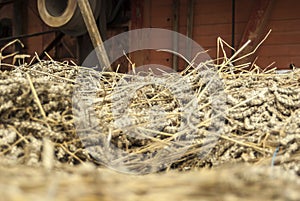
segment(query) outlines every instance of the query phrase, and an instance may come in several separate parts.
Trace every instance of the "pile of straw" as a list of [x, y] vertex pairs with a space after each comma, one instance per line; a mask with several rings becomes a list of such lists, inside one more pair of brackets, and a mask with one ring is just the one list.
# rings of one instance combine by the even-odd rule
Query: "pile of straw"
[[[31, 192], [30, 185], [26, 183], [26, 178], [32, 171], [31, 167], [39, 167], [37, 177], [42, 180], [34, 181], [32, 192], [38, 193], [37, 187], [51, 176], [50, 186], [42, 186], [42, 191], [47, 190], [51, 200], [53, 191], [57, 196], [64, 191], [54, 190], [61, 185], [67, 188], [72, 184], [82, 182], [85, 187], [101, 183], [106, 186], [104, 190], [89, 188], [82, 190], [93, 200], [94, 196], [101, 196], [107, 200], [117, 200], [111, 191], [111, 186], [118, 185], [117, 189], [123, 196], [125, 191], [132, 191], [126, 199], [147, 198], [148, 194], [163, 200], [173, 189], [168, 182], [177, 182], [174, 187], [182, 190], [182, 195], [195, 199], [202, 196], [208, 200], [214, 196], [228, 200], [244, 198], [253, 191], [252, 200], [257, 200], [255, 191], [263, 193], [267, 201], [279, 195], [279, 200], [299, 200], [299, 195], [293, 186], [299, 181], [300, 169], [300, 125], [298, 120], [300, 116], [300, 92], [299, 87], [300, 71], [296, 69], [287, 74], [277, 74], [274, 69], [263, 73], [255, 64], [248, 71], [243, 68], [249, 64], [233, 66], [234, 58], [227, 59], [225, 55], [221, 64], [215, 64], [211, 61], [195, 65], [191, 63], [187, 69], [179, 74], [162, 72], [155, 76], [152, 71], [144, 73], [123, 74], [115, 72], [101, 72], [74, 65], [67, 62], [47, 61], [39, 61], [35, 64], [9, 65], [10, 71], [0, 71], [0, 144], [1, 182], [21, 177], [16, 188], [12, 184], [6, 200], [14, 200], [13, 193]], [[156, 172], [183, 171], [202, 168], [201, 178], [195, 176], [198, 172], [185, 174], [177, 173], [165, 173], [166, 186], [158, 187], [159, 193], [148, 189], [160, 176], [156, 175], [131, 179], [133, 189], [122, 190], [127, 178], [111, 173], [98, 180], [91, 180], [94, 170], [89, 170], [83, 174], [75, 168], [70, 176], [64, 167], [70, 165], [86, 164], [87, 161], [95, 165], [104, 165], [123, 172], [144, 174]], [[267, 169], [277, 169], [281, 173], [276, 176], [276, 183], [265, 174]], [[183, 190], [190, 179], [194, 182], [191, 189]], [[222, 195], [217, 195], [214, 186], [222, 189]], [[281, 185], [285, 186], [283, 194], [278, 192]], [[254, 167], [244, 169], [245, 162]], [[194, 187], [204, 188], [203, 194]], [[214, 179], [210, 180], [205, 174], [211, 175]], [[244, 164], [235, 169], [235, 164]], [[60, 169], [62, 173], [53, 170], [53, 168]], [[245, 190], [253, 184], [251, 191]], [[144, 179], [149, 182], [142, 186]], [[8, 171], [7, 167], [17, 167]], [[214, 168], [207, 173], [206, 168]], [[170, 180], [175, 175], [178, 180]], [[69, 198], [77, 195], [70, 193]], [[54, 200], [65, 200], [60, 197]], [[21, 174], [20, 168], [26, 172]], [[267, 189], [264, 193], [260, 188]], [[252, 176], [258, 180], [252, 181]], [[85, 179], [84, 174], [90, 175]], [[225, 182], [225, 186], [218, 182]], [[291, 182], [290, 177], [296, 180]], [[249, 173], [249, 178], [244, 176]]]
[[[265, 73], [250, 71], [234, 74], [219, 71], [220, 80], [214, 84], [206, 76], [215, 77], [209, 73], [204, 73], [198, 69], [192, 69], [181, 76], [183, 80], [180, 84], [185, 83], [188, 87], [184, 93], [180, 90], [175, 91], [178, 84], [170, 92], [165, 85], [160, 86], [153, 84], [149, 77], [135, 75], [131, 77], [117, 73], [100, 72], [84, 69], [84, 73], [88, 72], [89, 77], [97, 78], [96, 91], [93, 96], [87, 94], [86, 89], [89, 83], [83, 82], [76, 84], [76, 76], [80, 71], [80, 67], [54, 61], [43, 61], [31, 66], [21, 66], [12, 71], [4, 71], [0, 73], [1, 101], [0, 153], [3, 163], [38, 165], [42, 160], [43, 138], [50, 139], [55, 155], [54, 162], [76, 164], [86, 161], [92, 161], [106, 165], [110, 161], [118, 159], [114, 152], [109, 153], [111, 146], [107, 147], [104, 141], [109, 138], [112, 146], [130, 153], [116, 165], [124, 163], [129, 172], [136, 170], [146, 173], [152, 171], [174, 169], [189, 169], [197, 167], [211, 167], [220, 165], [226, 162], [237, 162], [258, 163], [272, 165], [279, 165], [287, 169], [291, 169], [299, 176], [299, 127], [298, 122], [300, 103], [299, 88], [300, 70], [295, 70], [287, 74]], [[91, 109], [86, 103], [91, 97], [97, 100], [92, 105], [94, 112], [93, 122], [85, 118], [83, 112]], [[154, 110], [150, 107], [155, 107], [164, 112], [162, 116], [156, 115], [149, 117]], [[126, 95], [126, 91], [132, 92], [132, 88], [143, 95], [133, 95], [130, 100]], [[193, 103], [192, 112], [180, 106]], [[178, 80], [178, 75], [168, 74], [168, 79]], [[78, 86], [80, 90], [80, 98], [84, 97], [86, 101], [76, 98]], [[144, 85], [136, 90], [136, 84], [144, 83], [146, 79], [148, 84]], [[149, 160], [153, 160], [159, 165], [149, 167]], [[131, 122], [126, 126], [124, 113]], [[81, 128], [94, 128], [88, 131], [81, 132]], [[130, 79], [137, 79], [141, 79], [130, 84]], [[152, 170], [147, 169], [153, 167], [158, 169]], [[85, 77], [79, 81], [87, 81]], [[121, 81], [127, 81], [126, 86]], [[213, 85], [214, 90], [207, 85]], [[187, 118], [186, 113], [192, 113]], [[125, 113], [120, 111], [125, 108]], [[169, 150], [164, 148], [168, 146]]]

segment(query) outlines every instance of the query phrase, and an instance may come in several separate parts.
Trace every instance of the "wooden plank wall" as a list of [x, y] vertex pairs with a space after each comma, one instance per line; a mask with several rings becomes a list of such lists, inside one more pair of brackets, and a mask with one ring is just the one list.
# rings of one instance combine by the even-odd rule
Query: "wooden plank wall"
[[[37, 8], [36, 0], [28, 0], [26, 6], [25, 11], [25, 15], [23, 21], [24, 24], [20, 25], [16, 25], [14, 23], [13, 26], [23, 26], [24, 34], [29, 34], [41, 32], [46, 31], [51, 29], [45, 25], [41, 20], [38, 13]], [[40, 54], [48, 44], [55, 36], [54, 34], [46, 34], [48, 35], [43, 35], [27, 38], [25, 38], [21, 39], [25, 46], [22, 50], [22, 52], [27, 54], [34, 55], [36, 51], [38, 55], [39, 54]], [[13, 19], [13, 4], [8, 4], [4, 6], [3, 6], [0, 11], [0, 19], [4, 18], [8, 18]]]
[[[273, 30], [269, 37], [259, 49], [256, 55], [258, 57], [257, 64], [263, 68], [276, 61], [273, 67], [284, 68], [288, 68], [291, 63], [300, 66], [300, 1], [294, 0], [275, 0], [269, 21], [266, 28], [266, 34], [269, 29]], [[232, 26], [231, 22], [232, 18], [232, 5], [230, 0], [195, 0], [193, 39], [205, 49], [209, 50], [209, 54], [212, 58], [216, 58], [216, 41], [217, 37], [221, 37], [231, 45], [232, 30]], [[163, 28], [172, 30], [173, 19], [172, 10], [173, 0], [144, 0], [144, 6], [142, 15], [143, 23], [143, 27]], [[236, 13], [235, 44], [239, 44], [244, 30], [250, 16], [252, 10], [252, 6], [260, 0], [236, 0]], [[157, 63], [168, 66], [172, 66], [172, 58], [171, 54], [165, 53], [158, 53], [150, 50], [150, 53], [144, 57], [144, 64], [151, 63]], [[179, 30], [181, 34], [186, 34], [187, 11], [187, 0], [180, 0], [180, 14], [179, 19], [180, 23]], [[230, 49], [228, 53], [230, 56]]]
[[294, 0], [276, 0], [274, 6], [273, 10], [270, 17], [270, 21], [268, 25], [268, 28], [273, 30], [272, 33], [261, 48], [259, 49], [258, 54], [260, 58], [260, 64], [263, 66], [268, 64], [276, 60], [275, 66], [279, 68], [288, 68], [291, 63], [293, 63], [297, 66], [300, 66], [300, 1]]
[[[291, 62], [300, 67], [300, 1], [296, 0], [275, 0], [269, 21], [265, 30], [271, 29], [273, 30], [270, 36], [260, 48], [257, 53], [258, 58], [257, 63], [263, 68], [276, 61], [273, 67], [284, 68], [288, 68]], [[232, 13], [231, 6], [231, 0], [195, 0], [193, 35], [193, 39], [205, 49], [206, 49], [212, 58], [216, 58], [216, 39], [220, 36], [231, 45], [231, 17]], [[142, 4], [143, 8], [136, 12], [138, 23], [133, 25], [132, 28], [152, 27], [161, 28], [172, 30], [173, 20], [172, 10], [173, 0], [132, 0], [139, 1], [139, 5]], [[253, 5], [260, 0], [236, 0], [236, 17], [235, 44], [239, 44], [244, 30], [252, 10]], [[149, 51], [141, 51], [136, 57], [132, 56], [133, 62], [137, 61], [137, 65], [157, 63], [163, 65], [172, 67], [172, 54], [147, 50]], [[36, 7], [36, 0], [28, 0], [27, 8], [26, 33], [35, 33], [51, 29], [45, 25], [40, 19]], [[44, 48], [48, 45], [55, 36], [53, 34], [24, 39], [23, 41], [26, 46], [24, 50], [27, 54], [41, 53]], [[180, 0], [179, 32], [186, 35], [187, 11], [187, 0]], [[1, 8], [0, 19], [6, 17], [13, 18], [12, 5], [8, 5]], [[183, 61], [180, 61], [181, 69], [186, 65]], [[230, 50], [227, 50], [228, 54], [230, 54]], [[52, 55], [56, 53], [51, 51]]]
[[[25, 15], [23, 20], [24, 24], [20, 25], [12, 25], [15, 26], [23, 26], [24, 34], [30, 34], [48, 31], [53, 28], [47, 26], [41, 19], [38, 12], [37, 5], [37, 0], [27, 0], [26, 7], [24, 7]], [[69, 36], [64, 36], [60, 44], [47, 53], [53, 58], [57, 60], [71, 59], [76, 62], [76, 57], [77, 51], [76, 53], [77, 45], [76, 38]], [[55, 33], [47, 34], [21, 39], [25, 46], [21, 52], [34, 56], [36, 52], [39, 56], [43, 51], [54, 39], [56, 35]], [[0, 9], [0, 19], [7, 18], [13, 19], [13, 4], [7, 4]], [[9, 50], [13, 52], [13, 49]]]
[[[46, 25], [41, 19], [38, 12], [36, 0], [26, 0], [28, 1], [27, 8], [27, 20], [26, 18], [27, 24], [27, 33], [36, 33], [51, 30], [51, 28]], [[25, 45], [26, 43], [25, 49], [26, 53], [31, 55], [35, 55], [35, 51], [38, 55], [40, 55], [50, 42], [55, 38], [55, 33], [50, 33], [52, 34], [41, 35], [36, 37], [32, 37], [25, 39], [24, 38]], [[52, 56], [54, 56], [54, 51], [53, 51], [48, 53]]]

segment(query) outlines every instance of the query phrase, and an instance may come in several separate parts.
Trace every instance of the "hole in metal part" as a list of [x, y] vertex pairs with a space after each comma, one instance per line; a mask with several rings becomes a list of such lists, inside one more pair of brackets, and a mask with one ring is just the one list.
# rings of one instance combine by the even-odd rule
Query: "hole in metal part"
[[69, 0], [45, 0], [45, 5], [47, 10], [49, 14], [55, 17], [59, 17], [60, 16], [64, 13], [67, 8]]

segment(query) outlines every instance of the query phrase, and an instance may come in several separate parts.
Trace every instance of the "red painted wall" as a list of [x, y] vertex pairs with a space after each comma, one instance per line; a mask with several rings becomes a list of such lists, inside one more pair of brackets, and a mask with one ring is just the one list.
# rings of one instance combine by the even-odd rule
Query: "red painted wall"
[[[265, 26], [265, 30], [261, 37], [270, 29], [273, 31], [269, 37], [258, 50], [255, 56], [259, 57], [256, 63], [263, 69], [273, 62], [277, 62], [272, 67], [284, 68], [288, 68], [290, 63], [300, 66], [300, 1], [294, 0], [276, 0], [271, 11], [270, 16]], [[232, 32], [231, 28], [232, 6], [231, 1], [217, 0], [195, 0], [194, 15], [193, 39], [207, 50], [209, 50], [209, 54], [212, 58], [216, 58], [216, 41], [217, 37], [221, 37], [231, 45]], [[137, 17], [143, 22], [141, 27], [151, 27], [172, 29], [173, 21], [172, 8], [173, 4], [173, 0], [141, 0], [143, 3], [142, 15]], [[236, 0], [236, 13], [235, 44], [239, 44], [243, 33], [252, 11], [252, 7], [260, 0]], [[142, 63], [139, 55], [138, 64], [159, 63], [168, 66], [172, 65], [172, 55], [167, 53], [159, 54], [152, 51], [144, 54]], [[179, 17], [180, 25], [179, 32], [186, 35], [187, 13], [187, 0], [180, 0], [180, 15]], [[229, 49], [227, 54], [231, 55]], [[180, 65], [185, 65], [182, 61]]]
[[[270, 14], [269, 20], [266, 24], [266, 31], [272, 29], [273, 31], [269, 37], [259, 49], [255, 55], [258, 57], [257, 64], [263, 68], [273, 62], [277, 62], [272, 67], [284, 68], [288, 68], [291, 62], [300, 67], [300, 1], [296, 0], [275, 0], [273, 8]], [[221, 37], [231, 45], [231, 14], [232, 16], [231, 0], [195, 0], [193, 31], [193, 39], [207, 50], [212, 59], [216, 57], [216, 41], [217, 37]], [[130, 27], [132, 29], [147, 27], [165, 28], [171, 30], [173, 25], [173, 16], [172, 12], [173, 0], [132, 0], [132, 17]], [[239, 44], [249, 18], [253, 7], [260, 0], [236, 0], [236, 17], [235, 44]], [[139, 65], [143, 64], [158, 63], [167, 66], [172, 66], [172, 54], [145, 50], [131, 55], [132, 61]], [[45, 25], [40, 19], [36, 6], [36, 0], [27, 0], [25, 27], [26, 33], [35, 33], [51, 29]], [[24, 52], [33, 55], [36, 51], [39, 55], [44, 49], [54, 38], [55, 34], [46, 35], [21, 40], [25, 43]], [[61, 48], [51, 52], [51, 55], [58, 58], [67, 57], [73, 54], [76, 58], [76, 40], [63, 39], [68, 41], [63, 44], [60, 44]], [[186, 35], [187, 13], [187, 0], [180, 0], [179, 32]], [[13, 12], [12, 5], [6, 5], [0, 9], [0, 18], [9, 17], [13, 18]], [[182, 60], [179, 67], [184, 68], [186, 65]], [[70, 55], [66, 49], [74, 50]], [[63, 47], [68, 45], [70, 48]], [[230, 49], [228, 53], [230, 56]]]

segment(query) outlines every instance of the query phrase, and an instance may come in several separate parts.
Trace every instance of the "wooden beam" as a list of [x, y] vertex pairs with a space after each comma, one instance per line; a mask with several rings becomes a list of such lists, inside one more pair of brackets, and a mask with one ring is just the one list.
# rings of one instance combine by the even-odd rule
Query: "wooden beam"
[[94, 18], [93, 13], [88, 0], [78, 0], [78, 4], [85, 23], [92, 42], [96, 52], [97, 57], [100, 63], [104, 65], [104, 70], [112, 71], [110, 63], [105, 49], [103, 45], [103, 41], [100, 34]]
[[131, 15], [131, 29], [138, 29], [143, 28], [143, 20], [144, 0], [132, 0], [131, 3], [132, 12]]
[[[132, 30], [139, 29], [144, 27], [144, 16], [149, 17], [150, 15], [150, 9], [151, 9], [149, 0], [131, 0], [131, 13], [130, 30]], [[128, 55], [130, 59], [134, 63], [136, 67], [140, 66], [145, 65], [150, 54], [150, 50], [144, 50], [142, 51], [132, 52]], [[134, 43], [138, 43], [140, 47], [141, 44], [147, 42], [143, 40], [137, 40], [133, 38], [129, 38], [130, 44], [129, 42], [129, 46], [134, 39]], [[128, 64], [128, 71], [132, 71], [132, 66]], [[146, 8], [146, 6], [149, 6], [145, 11], [144, 13], [144, 8]]]
[[[22, 35], [24, 30], [23, 31], [24, 26], [23, 26], [25, 22], [24, 21], [24, 8], [23, 1], [21, 0], [16, 0], [14, 1], [13, 2], [13, 11], [14, 15], [13, 22], [13, 35], [15, 36]], [[16, 43], [15, 48], [15, 50], [20, 52], [22, 48], [20, 44], [18, 43]]]
[[[244, 51], [240, 53], [243, 54], [251, 52], [257, 46], [260, 41], [264, 37], [264, 33], [267, 31], [266, 28], [267, 23], [269, 19], [271, 11], [272, 11], [272, 6], [274, 2], [274, 0], [256, 0], [252, 9], [252, 12], [249, 19], [241, 39], [238, 47], [242, 47], [248, 40], [251, 40], [251, 43], [246, 47]], [[252, 60], [255, 56], [248, 58], [248, 61], [252, 61]]]
[[64, 36], [65, 34], [61, 32], [58, 33], [58, 34], [52, 42], [50, 42], [50, 43], [43, 51], [39, 56], [40, 59], [44, 59], [45, 55], [46, 57], [46, 53], [47, 53], [53, 49], [61, 40]]
[[[232, 25], [231, 29], [232, 27], [232, 31], [231, 46], [233, 48], [235, 48], [235, 25], [236, 21], [235, 23], [236, 19], [235, 21], [236, 6], [236, 1], [234, 0], [232, 0]], [[232, 50], [232, 55], [234, 55], [234, 53], [235, 53], [233, 49]]]
[[[173, 51], [178, 52], [178, 38], [179, 26], [179, 22], [180, 4], [180, 0], [173, 0], [173, 33], [174, 31], [173, 38]], [[178, 59], [177, 55], [173, 54], [172, 57], [172, 67], [175, 72], [179, 71], [178, 70]]]
[[[194, 8], [195, 0], [188, 0], [187, 11], [187, 32], [186, 34], [189, 39], [193, 39], [193, 35], [194, 19]], [[192, 60], [192, 45], [190, 40], [187, 40], [186, 51], [187, 51], [186, 54], [187, 59], [190, 61]]]

